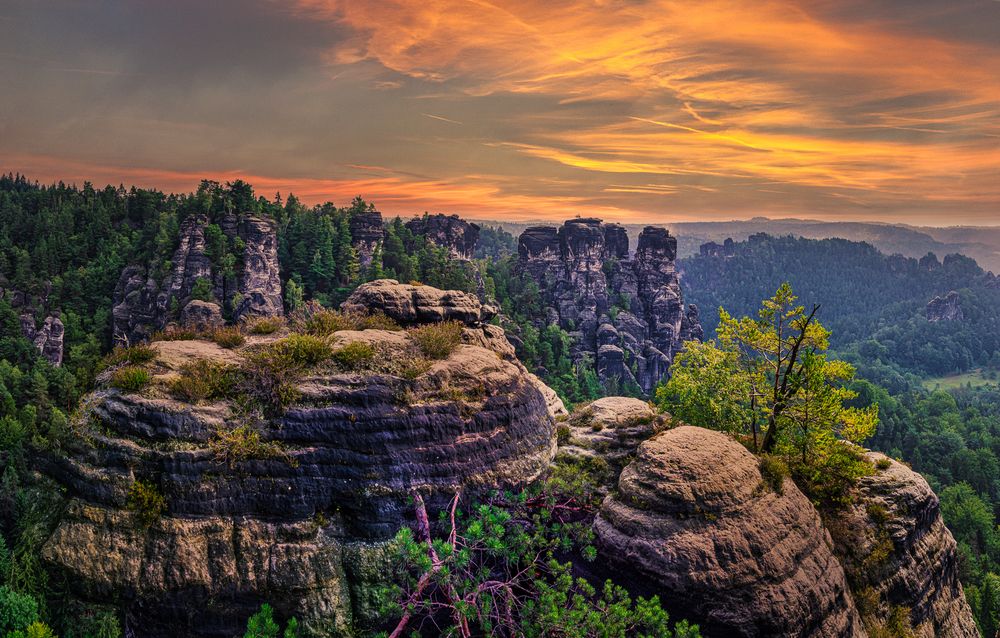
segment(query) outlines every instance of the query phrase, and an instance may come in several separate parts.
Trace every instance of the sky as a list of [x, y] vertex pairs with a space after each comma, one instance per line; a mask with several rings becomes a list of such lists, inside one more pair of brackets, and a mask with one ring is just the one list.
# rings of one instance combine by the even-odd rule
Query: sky
[[1000, 0], [598, 0], [594, 1], [360, 0], [0, 0], [0, 170], [47, 182], [135, 185], [190, 192], [201, 179], [248, 179], [263, 196], [294, 193], [306, 203], [345, 203], [360, 194], [388, 214], [443, 212], [484, 219], [553, 220], [582, 215], [632, 223], [792, 216], [832, 220], [869, 220], [930, 225], [1000, 224]]

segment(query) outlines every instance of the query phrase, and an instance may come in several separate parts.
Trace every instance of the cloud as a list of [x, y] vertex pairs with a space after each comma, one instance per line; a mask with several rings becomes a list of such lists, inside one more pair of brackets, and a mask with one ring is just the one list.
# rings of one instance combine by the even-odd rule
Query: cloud
[[69, 0], [13, 0], [0, 25], [0, 56], [15, 61], [0, 68], [0, 155], [8, 168], [50, 179], [134, 179], [163, 188], [196, 184], [201, 177], [236, 175], [258, 179], [261, 191], [295, 189], [304, 199], [346, 201], [358, 193], [374, 198], [386, 211], [408, 213], [430, 209], [480, 216], [553, 217], [579, 213], [648, 221], [766, 214], [918, 221], [925, 223], [994, 222], [1000, 199], [1000, 48], [991, 27], [1000, 19], [998, 3], [922, 0], [547, 0], [387, 0], [380, 2], [315, 0], [197, 3], [191, 0], [133, 9]]

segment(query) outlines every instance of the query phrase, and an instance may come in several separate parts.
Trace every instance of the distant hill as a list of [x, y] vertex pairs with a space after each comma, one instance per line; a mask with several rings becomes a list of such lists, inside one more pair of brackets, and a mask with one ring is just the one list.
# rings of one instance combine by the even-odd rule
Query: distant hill
[[[868, 242], [887, 255], [897, 253], [910, 257], [921, 257], [932, 251], [940, 258], [952, 253], [960, 253], [974, 259], [985, 269], [1000, 273], [1000, 227], [956, 227], [936, 228], [872, 222], [832, 222], [804, 219], [773, 219], [759, 217], [748, 220], [738, 220], [719, 222], [690, 222], [662, 224], [678, 237], [679, 257], [697, 254], [701, 244], [711, 241], [720, 242], [728, 238], [740, 241], [758, 233], [766, 233], [773, 236], [791, 235], [811, 239], [843, 238], [848, 240]], [[517, 223], [487, 221], [480, 224], [499, 226], [516, 236], [529, 226], [551, 222]], [[646, 224], [625, 224], [634, 239]]]

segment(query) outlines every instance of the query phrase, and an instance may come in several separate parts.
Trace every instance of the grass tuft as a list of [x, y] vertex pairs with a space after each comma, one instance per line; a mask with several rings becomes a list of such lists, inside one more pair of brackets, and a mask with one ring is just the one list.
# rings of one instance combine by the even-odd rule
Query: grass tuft
[[463, 325], [455, 320], [445, 322], [428, 324], [408, 330], [409, 334], [423, 355], [434, 360], [447, 358], [461, 343], [463, 331]]
[[151, 374], [144, 368], [137, 366], [126, 366], [113, 371], [110, 382], [111, 386], [123, 391], [130, 392], [137, 392], [147, 385], [151, 380]]

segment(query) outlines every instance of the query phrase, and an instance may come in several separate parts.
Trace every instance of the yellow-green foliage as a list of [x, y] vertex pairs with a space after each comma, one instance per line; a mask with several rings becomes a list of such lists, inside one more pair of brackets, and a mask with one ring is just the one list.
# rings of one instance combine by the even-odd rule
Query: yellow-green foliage
[[242, 346], [245, 342], [245, 337], [237, 326], [231, 327], [219, 328], [212, 332], [212, 340], [221, 347], [230, 349]]
[[360, 370], [371, 366], [375, 359], [376, 354], [376, 350], [371, 344], [360, 341], [356, 341], [347, 344], [332, 353], [332, 358], [339, 368], [346, 370]]
[[273, 317], [258, 318], [250, 324], [247, 330], [250, 334], [257, 335], [265, 335], [272, 334], [277, 331], [282, 327], [283, 323], [281, 319]]
[[278, 356], [286, 357], [294, 365], [307, 366], [313, 366], [329, 358], [332, 353], [331, 346], [324, 339], [311, 335], [293, 334], [286, 338], [273, 344], [273, 348], [279, 352]]
[[143, 344], [138, 344], [130, 347], [124, 347], [118, 346], [102, 360], [100, 367], [101, 370], [120, 365], [141, 365], [154, 361], [159, 352], [154, 347]]
[[179, 399], [194, 403], [202, 400], [227, 397], [232, 391], [235, 384], [235, 370], [231, 367], [219, 362], [208, 360], [198, 360], [181, 367], [180, 376], [173, 380], [170, 385], [170, 391], [172, 395]]
[[248, 424], [242, 424], [232, 428], [218, 428], [209, 442], [210, 447], [219, 461], [224, 462], [230, 467], [247, 460], [282, 457], [288, 458], [287, 454], [275, 443], [264, 440], [256, 428]]
[[127, 392], [137, 392], [147, 385], [151, 381], [151, 376], [148, 370], [139, 366], [126, 366], [113, 371], [110, 384], [114, 387]]
[[408, 333], [423, 355], [431, 359], [445, 359], [461, 344], [463, 329], [462, 324], [456, 321], [448, 321], [439, 323], [433, 323], [410, 329]]
[[878, 459], [875, 463], [876, 470], [884, 471], [891, 467], [891, 461], [887, 458], [882, 457]]
[[383, 313], [363, 314], [359, 313], [341, 312], [336, 310], [308, 308], [293, 316], [293, 324], [296, 329], [306, 333], [318, 336], [328, 336], [336, 332], [344, 330], [356, 330], [377, 329], [397, 331], [401, 329], [397, 323]]
[[145, 526], [149, 526], [158, 519], [166, 508], [166, 500], [154, 484], [147, 481], [136, 480], [131, 486], [128, 493], [126, 506], [131, 511], [135, 512], [140, 522]]
[[759, 468], [764, 484], [772, 491], [779, 494], [783, 494], [783, 487], [784, 479], [790, 475], [790, 471], [786, 462], [780, 457], [776, 455], [764, 454], [759, 459]]

